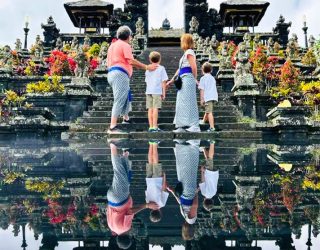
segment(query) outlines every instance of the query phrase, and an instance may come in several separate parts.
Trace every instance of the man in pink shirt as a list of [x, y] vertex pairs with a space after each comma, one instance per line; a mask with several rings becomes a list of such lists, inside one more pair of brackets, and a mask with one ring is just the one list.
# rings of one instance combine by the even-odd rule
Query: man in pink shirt
[[112, 183], [108, 190], [107, 194], [108, 204], [106, 210], [108, 226], [113, 233], [114, 234], [122, 237], [117, 237], [117, 243], [122, 246], [130, 244], [125, 248], [121, 249], [126, 249], [130, 247], [131, 243], [130, 237], [127, 235], [131, 228], [134, 215], [145, 209], [149, 208], [154, 210], [159, 209], [158, 205], [152, 202], [146, 204], [138, 205], [134, 207], [132, 198], [130, 194], [131, 167], [131, 163], [128, 158], [129, 154], [128, 152], [124, 152], [121, 156], [118, 152], [117, 146], [112, 143], [110, 144], [111, 154], [111, 158], [113, 169], [114, 174]]
[[113, 91], [114, 101], [112, 111], [111, 121], [110, 126], [108, 133], [118, 133], [122, 131], [117, 128], [117, 120], [119, 116], [127, 116], [129, 112], [129, 102], [128, 98], [130, 87], [129, 88], [130, 79], [132, 75], [133, 71], [133, 67], [140, 69], [152, 71], [156, 69], [158, 65], [152, 65], [154, 64], [147, 65], [140, 62], [133, 57], [132, 50], [130, 43], [132, 36], [132, 32], [128, 26], [121, 26], [117, 31], [117, 36], [118, 40], [110, 45], [108, 52], [107, 58], [108, 74], [108, 81], [111, 86]]

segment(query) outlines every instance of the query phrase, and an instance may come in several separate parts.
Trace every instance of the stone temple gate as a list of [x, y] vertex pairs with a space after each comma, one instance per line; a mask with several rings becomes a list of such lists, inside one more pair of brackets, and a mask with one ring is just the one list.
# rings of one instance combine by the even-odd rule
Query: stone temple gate
[[[208, 5], [207, 0], [184, 0], [184, 6], [185, 24], [184, 26], [187, 32], [189, 28], [189, 23], [192, 17], [192, 16], [196, 16], [199, 22], [199, 31], [200, 35], [205, 36], [210, 36], [216, 34], [219, 40], [222, 38], [223, 30], [223, 23], [219, 14], [216, 9], [209, 9]], [[124, 10], [120, 9], [114, 9], [114, 15], [111, 21], [111, 31], [115, 31], [120, 23], [119, 21], [120, 19], [122, 24], [124, 23], [130, 26], [135, 31], [135, 23], [138, 17], [142, 17], [145, 24], [145, 33], [147, 34], [149, 26], [148, 23], [148, 5], [150, 0], [126, 0]]]

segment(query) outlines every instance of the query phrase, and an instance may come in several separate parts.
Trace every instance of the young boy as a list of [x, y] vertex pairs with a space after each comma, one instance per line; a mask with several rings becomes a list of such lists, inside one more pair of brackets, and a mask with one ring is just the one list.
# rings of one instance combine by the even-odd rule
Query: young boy
[[160, 53], [154, 51], [149, 54], [149, 59], [151, 63], [159, 65], [157, 69], [153, 71], [146, 71], [145, 80], [147, 85], [146, 90], [146, 107], [148, 110], [149, 132], [158, 132], [162, 131], [158, 128], [158, 109], [162, 109], [162, 100], [164, 100], [166, 95], [166, 84], [168, 77], [166, 71], [164, 67], [160, 65], [161, 57]]
[[205, 159], [205, 166], [201, 168], [201, 182], [199, 185], [199, 187], [204, 198], [203, 202], [203, 206], [205, 210], [210, 211], [213, 207], [213, 202], [212, 198], [216, 195], [219, 176], [219, 172], [218, 170], [214, 165], [213, 160], [214, 156], [215, 146], [214, 142], [212, 142], [211, 141], [209, 150], [204, 149], [203, 151]]
[[[201, 77], [199, 86], [200, 92], [200, 100], [201, 106], [205, 106], [205, 112], [207, 117], [209, 121], [210, 127], [207, 131], [208, 132], [213, 132], [215, 131], [214, 122], [213, 110], [214, 102], [218, 102], [218, 95], [217, 91], [215, 78], [211, 75], [212, 69], [212, 65], [207, 62], [203, 64], [202, 69], [203, 76]], [[205, 121], [205, 116], [204, 119]]]
[[158, 151], [158, 143], [154, 142], [150, 142], [149, 145], [148, 162], [146, 166], [146, 178], [147, 190], [145, 191], [146, 199], [146, 203], [153, 202], [158, 205], [158, 209], [152, 209], [150, 212], [150, 220], [153, 222], [160, 222], [162, 215], [160, 209], [165, 206], [168, 198], [169, 194], [166, 190], [167, 185], [166, 184], [166, 175], [162, 171], [162, 167], [159, 162]]

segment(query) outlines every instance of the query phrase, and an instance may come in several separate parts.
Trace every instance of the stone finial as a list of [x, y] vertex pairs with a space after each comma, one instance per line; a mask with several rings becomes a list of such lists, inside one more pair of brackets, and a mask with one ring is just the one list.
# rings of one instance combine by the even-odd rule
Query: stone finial
[[15, 44], [15, 50], [19, 52], [20, 51], [22, 50], [22, 43], [20, 39], [18, 38], [17, 37]]

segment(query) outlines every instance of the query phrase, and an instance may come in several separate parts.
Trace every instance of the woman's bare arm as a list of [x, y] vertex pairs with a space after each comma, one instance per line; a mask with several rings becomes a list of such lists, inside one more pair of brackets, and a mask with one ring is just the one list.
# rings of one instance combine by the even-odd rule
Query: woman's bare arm
[[151, 64], [147, 65], [135, 59], [131, 59], [130, 61], [129, 59], [129, 64], [130, 64], [134, 67], [139, 69], [153, 71], [158, 68], [158, 65], [154, 64]]

